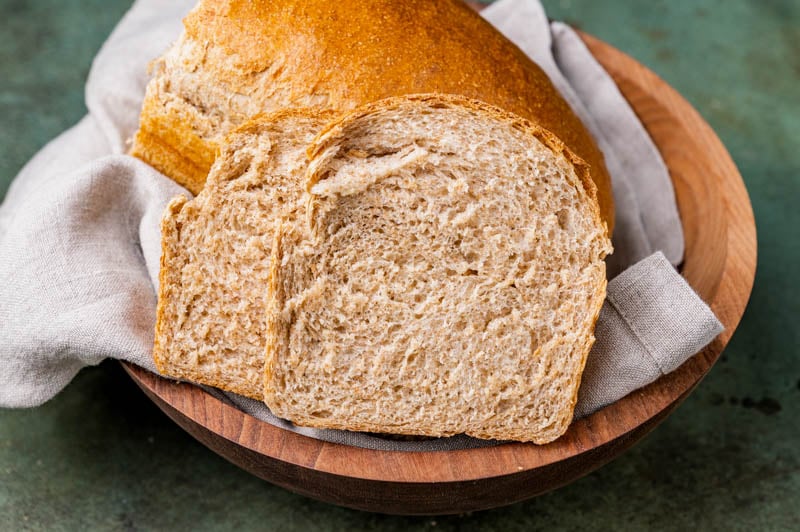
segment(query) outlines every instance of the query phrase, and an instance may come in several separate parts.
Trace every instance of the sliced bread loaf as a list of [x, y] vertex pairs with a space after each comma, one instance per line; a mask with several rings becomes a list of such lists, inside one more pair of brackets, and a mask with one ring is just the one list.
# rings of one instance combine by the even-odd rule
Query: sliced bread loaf
[[280, 112], [253, 120], [229, 136], [208, 177], [207, 185], [197, 197], [189, 201], [183, 196], [171, 201], [162, 221], [162, 251], [154, 358], [159, 371], [165, 375], [209, 385], [258, 399], [263, 399], [263, 381], [265, 326], [264, 297], [268, 281], [270, 252], [276, 222], [281, 219], [291, 223], [302, 209], [303, 182], [306, 169], [306, 148], [318, 131], [333, 116], [326, 112], [293, 110]]
[[547, 443], [564, 433], [571, 419], [585, 359], [594, 340], [593, 329], [605, 295], [605, 255], [611, 250], [606, 226], [600, 217], [595, 187], [585, 164], [550, 133], [496, 107], [455, 96], [413, 96], [387, 99], [361, 108], [328, 126], [309, 148], [307, 228], [287, 220], [275, 234], [267, 302], [265, 402], [276, 415], [306, 426], [402, 434], [442, 436], [464, 433], [480, 437]]

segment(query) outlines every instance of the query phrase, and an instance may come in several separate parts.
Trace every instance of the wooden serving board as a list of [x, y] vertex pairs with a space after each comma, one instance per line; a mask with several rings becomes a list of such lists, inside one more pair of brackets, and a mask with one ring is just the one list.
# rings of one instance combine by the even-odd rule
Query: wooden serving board
[[127, 363], [123, 366], [147, 395], [173, 420], [208, 447], [253, 474], [298, 493], [348, 507], [396, 514], [445, 514], [492, 508], [529, 498], [571, 482], [615, 458], [663, 421], [685, 398], [714, 364], [739, 323], [751, 291], [756, 265], [756, 233], [752, 210], [744, 184], [729, 154], [710, 127], [684, 99], [655, 74], [623, 53], [584, 33], [583, 38], [595, 56], [611, 74], [653, 138], [669, 168], [675, 188], [686, 239], [686, 252], [682, 275], [710, 306], [725, 326], [725, 331], [711, 344], [671, 374], [584, 419], [574, 422], [564, 436], [547, 446], [517, 443], [485, 448], [443, 452], [393, 452], [369, 450], [319, 441], [269, 425], [225, 404], [195, 386], [169, 381]]

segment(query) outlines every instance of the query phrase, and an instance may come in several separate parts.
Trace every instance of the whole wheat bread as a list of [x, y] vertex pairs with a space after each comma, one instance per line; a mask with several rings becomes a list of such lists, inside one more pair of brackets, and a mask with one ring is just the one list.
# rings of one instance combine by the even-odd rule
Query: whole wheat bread
[[325, 112], [292, 110], [257, 118], [229, 135], [209, 175], [206, 187], [192, 201], [180, 196], [170, 203], [162, 220], [162, 250], [154, 357], [157, 368], [165, 375], [209, 385], [262, 400], [265, 332], [264, 298], [269, 274], [269, 261], [275, 225], [280, 218], [289, 223], [302, 211], [303, 182], [306, 166], [305, 149], [318, 131], [333, 116]]
[[[571, 420], [584, 363], [594, 339], [592, 331], [606, 293], [604, 256], [611, 250], [606, 226], [600, 217], [595, 188], [585, 164], [550, 133], [500, 109], [461, 97], [415, 96], [384, 100], [361, 108], [327, 127], [310, 147], [305, 224], [286, 216], [273, 242], [267, 303], [266, 356], [264, 388], [266, 403], [276, 415], [306, 426], [377, 432], [437, 436], [465, 433], [479, 437], [548, 443], [562, 434]], [[261, 234], [268, 234], [271, 220], [264, 216]]]

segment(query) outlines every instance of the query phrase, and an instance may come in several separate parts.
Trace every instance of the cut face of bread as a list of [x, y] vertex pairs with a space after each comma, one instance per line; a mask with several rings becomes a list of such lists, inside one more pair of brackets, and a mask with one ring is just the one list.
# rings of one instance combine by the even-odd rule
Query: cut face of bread
[[331, 115], [317, 112], [287, 111], [255, 120], [230, 135], [209, 176], [206, 188], [192, 201], [180, 196], [171, 202], [162, 221], [162, 254], [154, 358], [159, 371], [166, 375], [214, 386], [258, 399], [263, 397], [264, 337], [265, 330], [264, 299], [269, 273], [269, 261], [276, 222], [281, 218], [290, 223], [303, 208], [302, 199], [307, 145]]
[[309, 149], [307, 231], [297, 224], [283, 223], [274, 240], [268, 300], [265, 399], [273, 413], [301, 425], [386, 433], [444, 436], [463, 433], [478, 437], [547, 443], [563, 434], [571, 420], [583, 365], [593, 341], [593, 328], [605, 295], [605, 256], [610, 250], [606, 227], [600, 219], [594, 186], [583, 163], [550, 134], [497, 108], [459, 97], [414, 96], [385, 100], [360, 109], [324, 130]]

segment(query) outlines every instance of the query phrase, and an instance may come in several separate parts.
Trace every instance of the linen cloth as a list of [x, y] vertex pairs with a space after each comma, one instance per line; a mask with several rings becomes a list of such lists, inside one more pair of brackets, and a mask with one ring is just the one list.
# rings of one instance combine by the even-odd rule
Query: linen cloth
[[[181, 19], [196, 1], [138, 0], [117, 26], [95, 59], [86, 86], [87, 115], [75, 126], [44, 147], [19, 173], [0, 208], [0, 407], [34, 407], [52, 398], [84, 367], [111, 358], [129, 361], [154, 372], [152, 349], [160, 250], [159, 218], [170, 197], [187, 191], [145, 164], [124, 154], [135, 130], [146, 83], [148, 62], [162, 53], [181, 32]], [[596, 331], [597, 342], [589, 355], [575, 416], [587, 415], [673, 370], [712, 340], [723, 327], [673, 267], [682, 261], [683, 238], [669, 175], [653, 143], [615, 85], [568, 26], [548, 22], [539, 0], [500, 0], [482, 14], [542, 66], [597, 139], [604, 152], [612, 178], [616, 207], [615, 252], [608, 262], [611, 280]], [[209, 388], [212, 393], [260, 419], [321, 439], [371, 448], [405, 450], [434, 450], [493, 444], [463, 436], [416, 442], [396, 441], [372, 435], [342, 431], [298, 428], [272, 415], [262, 403]]]

